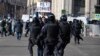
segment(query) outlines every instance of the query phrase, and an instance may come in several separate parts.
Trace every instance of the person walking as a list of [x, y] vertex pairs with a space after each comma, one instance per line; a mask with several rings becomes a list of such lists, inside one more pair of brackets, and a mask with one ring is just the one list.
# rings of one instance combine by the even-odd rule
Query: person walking
[[[34, 18], [33, 19], [33, 20], [30, 24], [30, 34], [29, 41], [28, 48], [30, 55], [31, 56], [33, 56], [33, 46], [36, 45], [37, 45], [37, 37], [40, 33], [41, 29], [42, 28], [38, 18], [36, 17]], [[39, 56], [43, 54], [39, 53], [39, 51], [40, 51], [42, 50], [38, 49], [38, 55]], [[40, 47], [43, 48], [41, 46], [38, 46], [38, 48]]]
[[4, 34], [6, 36], [7, 31], [6, 30], [6, 20], [4, 18], [1, 23], [1, 36], [2, 38]]
[[22, 40], [21, 39], [23, 28], [23, 24], [20, 19], [17, 19], [17, 21], [15, 25], [15, 29], [16, 35], [18, 40]]
[[28, 33], [29, 33], [30, 21], [28, 19], [25, 26], [26, 34], [25, 32], [25, 36], [26, 38]]
[[59, 37], [59, 41], [56, 48], [56, 55], [54, 56], [63, 56], [64, 54], [64, 50], [66, 46], [70, 43], [70, 31], [71, 33], [70, 25], [67, 21], [67, 16], [66, 15], [62, 15], [60, 19], [59, 25], [60, 27]]
[[48, 15], [48, 23], [47, 23], [43, 26], [40, 34], [38, 38], [38, 41], [40, 39], [44, 40], [44, 46], [45, 44], [44, 49], [44, 56], [54, 56], [54, 51], [56, 46], [58, 42], [59, 26], [58, 23], [55, 19], [55, 16], [54, 15], [50, 15], [49, 17]]
[[72, 26], [73, 29], [72, 29], [74, 37], [75, 43], [76, 44], [80, 44], [80, 38], [82, 40], [84, 39], [80, 36], [82, 27], [80, 23], [79, 24], [79, 20], [75, 19], [74, 20]]

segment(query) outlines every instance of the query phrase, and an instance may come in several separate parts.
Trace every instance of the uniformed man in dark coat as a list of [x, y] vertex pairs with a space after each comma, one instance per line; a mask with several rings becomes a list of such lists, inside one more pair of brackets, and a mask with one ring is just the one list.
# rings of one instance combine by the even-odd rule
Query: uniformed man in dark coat
[[56, 53], [57, 51], [56, 56], [63, 56], [64, 52], [64, 50], [67, 44], [70, 43], [70, 25], [71, 24], [67, 23], [67, 16], [63, 15], [62, 15], [60, 19], [59, 25], [60, 27], [59, 40], [58, 45], [57, 43]]
[[38, 18], [36, 16], [33, 20], [33, 21], [30, 25], [30, 32], [29, 43], [28, 47], [30, 54], [30, 56], [33, 56], [33, 51], [32, 47], [37, 44], [37, 40], [36, 42], [37, 38], [37, 36], [38, 36], [41, 30], [41, 28], [42, 28], [40, 23], [39, 22]]
[[44, 49], [44, 56], [54, 56], [54, 50], [58, 42], [59, 26], [57, 21], [56, 23], [55, 16], [54, 15], [50, 15], [49, 17], [48, 15], [48, 23], [45, 24], [42, 29], [41, 33], [38, 38], [39, 41], [40, 39], [44, 40], [44, 46], [45, 44]]
[[[44, 40], [42, 39], [38, 40], [40, 41], [35, 41], [37, 42], [38, 50], [38, 56], [43, 56], [44, 46]], [[40, 19], [42, 18], [39, 18], [39, 20], [41, 28], [43, 27], [45, 23]], [[42, 37], [44, 37], [43, 35]], [[38, 37], [37, 36], [37, 38], [38, 38]]]
[[73, 34], [75, 38], [74, 39], [76, 44], [80, 44], [80, 38], [82, 40], [84, 39], [80, 36], [82, 27], [81, 24], [80, 22], [79, 24], [79, 20], [75, 19], [73, 20], [72, 29], [72, 33], [73, 31], [72, 35]]

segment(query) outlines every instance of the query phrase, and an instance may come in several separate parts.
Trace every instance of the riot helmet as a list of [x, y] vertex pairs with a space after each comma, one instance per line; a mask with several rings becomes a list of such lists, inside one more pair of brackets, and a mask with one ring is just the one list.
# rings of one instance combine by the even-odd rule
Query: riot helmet
[[53, 14], [54, 15], [49, 15], [48, 17], [48, 21], [55, 22], [55, 15]]
[[67, 15], [63, 15], [60, 17], [60, 21], [67, 21]]

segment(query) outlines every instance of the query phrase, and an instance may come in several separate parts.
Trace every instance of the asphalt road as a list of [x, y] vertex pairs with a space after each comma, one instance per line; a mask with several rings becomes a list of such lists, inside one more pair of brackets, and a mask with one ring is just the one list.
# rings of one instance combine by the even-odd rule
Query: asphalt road
[[[64, 53], [64, 56], [100, 56], [100, 38], [99, 37], [97, 38], [88, 37], [84, 37], [84, 41], [83, 42], [82, 40], [80, 45], [75, 44], [73, 38], [71, 39], [71, 43], [67, 45]], [[28, 44], [28, 37], [24, 37], [24, 35], [21, 40], [17, 40], [16, 37], [10, 36], [6, 37], [0, 37], [0, 56], [29, 56], [29, 53], [27, 48]], [[32, 49], [34, 49], [34, 56], [37, 56], [37, 46], [36, 46]]]

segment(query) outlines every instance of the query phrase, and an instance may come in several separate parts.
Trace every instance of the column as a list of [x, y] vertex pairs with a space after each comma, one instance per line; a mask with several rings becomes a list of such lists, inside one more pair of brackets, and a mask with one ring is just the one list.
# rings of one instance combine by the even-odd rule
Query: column
[[85, 0], [85, 17], [91, 18], [90, 17], [91, 5], [90, 7], [91, 3], [91, 0]]
[[59, 21], [60, 18], [62, 9], [64, 9], [64, 0], [52, 0], [52, 11], [55, 15], [57, 20], [58, 19]]
[[72, 0], [64, 0], [65, 5], [64, 6], [65, 9], [67, 14], [71, 14], [72, 12]]
[[72, 3], [73, 0], [69, 0], [69, 7], [68, 11], [69, 9], [69, 14], [72, 14], [72, 5], [73, 1]]
[[30, 14], [30, 4], [29, 1], [31, 0], [27, 0], [27, 14]]

